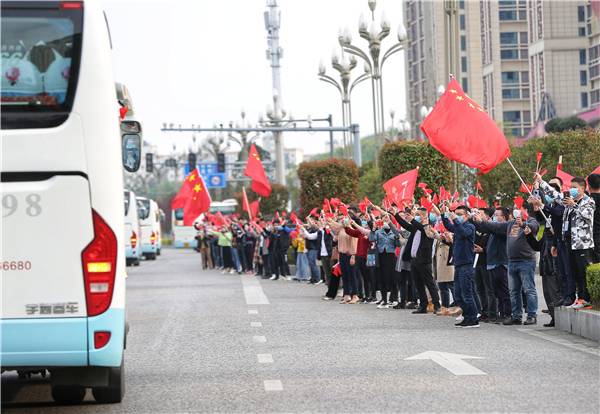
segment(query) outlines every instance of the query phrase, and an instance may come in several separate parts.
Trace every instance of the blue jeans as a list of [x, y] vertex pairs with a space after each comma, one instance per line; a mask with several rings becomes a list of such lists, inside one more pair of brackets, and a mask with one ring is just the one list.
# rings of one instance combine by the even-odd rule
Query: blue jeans
[[456, 302], [454, 290], [454, 282], [450, 281], [448, 282], [438, 282], [438, 287], [439, 287], [442, 306], [447, 308], [450, 307], [451, 302], [450, 301], [450, 294], [452, 294], [452, 301]]
[[455, 266], [454, 289], [456, 296], [456, 301], [463, 311], [463, 316], [467, 322], [472, 322], [477, 320], [477, 310], [474, 295], [475, 295], [474, 286], [474, 279], [475, 273], [472, 264], [466, 264], [468, 265]]
[[308, 265], [310, 268], [310, 273], [311, 277], [310, 280], [315, 283], [319, 281], [321, 278], [319, 266], [317, 265], [317, 261], [318, 251], [313, 249], [314, 250], [308, 250], [307, 257], [308, 261]]
[[302, 252], [303, 253], [297, 253], [296, 262], [296, 278], [299, 280], [309, 280], [309, 275], [310, 271], [306, 253]]
[[523, 305], [521, 292], [524, 291], [527, 303], [527, 312], [528, 316], [535, 317], [537, 313], [538, 303], [537, 295], [534, 278], [536, 263], [535, 261], [509, 261], [508, 268], [508, 282], [510, 294], [512, 313], [512, 318], [516, 320], [521, 320]]
[[233, 263], [234, 268], [237, 272], [241, 272], [242, 267], [241, 266], [239, 255], [238, 256], [238, 251], [236, 247], [232, 247], [231, 249], [231, 252]]
[[340, 264], [342, 272], [343, 290], [345, 296], [357, 295], [356, 266], [354, 265], [350, 265], [350, 260], [351, 256], [347, 254], [340, 253]]

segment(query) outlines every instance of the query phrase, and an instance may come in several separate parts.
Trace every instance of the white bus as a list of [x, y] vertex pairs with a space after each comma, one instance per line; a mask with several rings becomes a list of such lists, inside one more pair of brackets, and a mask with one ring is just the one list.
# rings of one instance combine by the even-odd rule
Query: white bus
[[161, 253], [161, 219], [160, 210], [156, 201], [143, 197], [137, 197], [137, 201], [143, 208], [140, 217], [141, 235], [142, 233], [141, 244], [142, 254], [146, 259], [153, 260]]
[[129, 190], [124, 190], [124, 241], [126, 265], [130, 265], [139, 266], [143, 254], [141, 245], [142, 239], [142, 230], [140, 218], [145, 215], [145, 212], [138, 202], [135, 193]]
[[[173, 247], [182, 248], [190, 247], [195, 248], [197, 244], [195, 237], [197, 233], [196, 229], [192, 226], [183, 226], [183, 209], [172, 210]], [[238, 204], [237, 200], [233, 199], [226, 199], [221, 202], [215, 201], [211, 201], [210, 213], [215, 214], [220, 211], [223, 215], [232, 214], [236, 211]], [[204, 213], [194, 220], [196, 222], [204, 220]]]
[[97, 402], [120, 403], [124, 394], [124, 350], [126, 342], [124, 229], [123, 208], [123, 147], [138, 159], [125, 167], [130, 172], [139, 168], [141, 145], [135, 123], [126, 124], [127, 133], [121, 134], [107, 21], [97, 1], [82, 2], [76, 1], [62, 2], [2, 1], [1, 28], [2, 71], [1, 106], [2, 131], [1, 154], [1, 175], [2, 219], [0, 251], [2, 304], [0, 360], [2, 371], [17, 371], [21, 374], [49, 371], [53, 398], [58, 402], [76, 403], [83, 399], [87, 388], [91, 388]]

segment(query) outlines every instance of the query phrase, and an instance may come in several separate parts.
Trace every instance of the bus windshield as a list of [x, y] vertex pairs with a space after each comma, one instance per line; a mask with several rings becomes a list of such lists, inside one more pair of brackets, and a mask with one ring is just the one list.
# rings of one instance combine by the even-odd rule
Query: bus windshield
[[71, 109], [76, 87], [81, 48], [81, 31], [82, 9], [62, 9], [57, 1], [55, 7], [24, 7], [8, 1], [2, 3], [1, 32], [1, 92], [0, 96], [3, 128], [23, 128], [56, 126], [65, 121]]

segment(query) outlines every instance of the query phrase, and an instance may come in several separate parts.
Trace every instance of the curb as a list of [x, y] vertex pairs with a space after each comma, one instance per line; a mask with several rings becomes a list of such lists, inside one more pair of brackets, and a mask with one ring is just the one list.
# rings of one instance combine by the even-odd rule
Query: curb
[[559, 307], [554, 309], [555, 325], [556, 329], [557, 329], [599, 342], [600, 342], [600, 312], [592, 310], [576, 310], [563, 307]]

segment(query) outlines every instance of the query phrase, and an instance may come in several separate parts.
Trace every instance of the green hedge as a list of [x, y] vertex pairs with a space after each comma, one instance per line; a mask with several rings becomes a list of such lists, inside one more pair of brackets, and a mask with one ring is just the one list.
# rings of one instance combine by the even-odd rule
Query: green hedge
[[600, 263], [591, 265], [587, 267], [587, 288], [591, 298], [592, 303], [596, 309], [600, 309]]
[[341, 199], [344, 203], [356, 202], [359, 177], [359, 171], [354, 161], [342, 159], [331, 159], [320, 161], [304, 162], [299, 165], [297, 173], [301, 184], [300, 203], [302, 212], [305, 216], [312, 209], [316, 207], [320, 209], [324, 198], [330, 198], [335, 197]]
[[[536, 152], [543, 152], [541, 168], [549, 170], [544, 178], [549, 179], [554, 176], [559, 157], [563, 155], [563, 170], [573, 176], [586, 176], [597, 167], [600, 159], [600, 131], [589, 128], [550, 134], [545, 137], [530, 140], [520, 147], [511, 146], [511, 160], [519, 172], [528, 183], [532, 182], [536, 164]], [[484, 188], [484, 198], [491, 199], [498, 195], [504, 200], [511, 200], [520, 189], [520, 181], [507, 162], [503, 162], [488, 174], [478, 177]]]
[[[379, 166], [382, 183], [399, 174], [420, 166], [418, 182], [425, 182], [428, 186], [436, 191], [443, 185], [449, 192], [451, 189], [451, 182], [452, 178], [451, 167], [451, 163], [440, 153], [431, 146], [428, 142], [416, 141], [397, 141], [386, 143], [382, 148], [379, 154]], [[420, 192], [417, 192], [417, 197], [423, 196]]]

